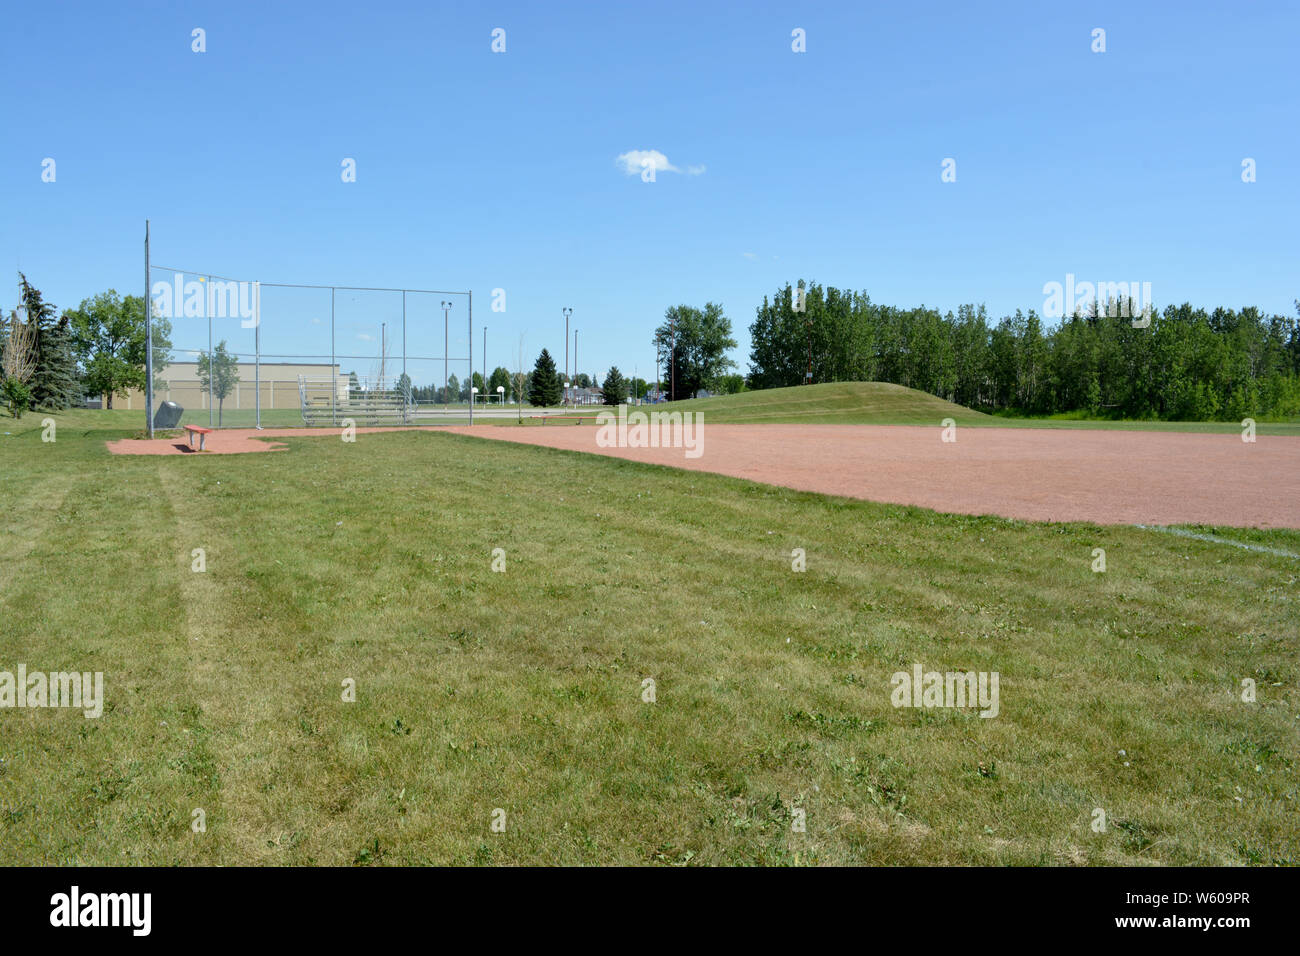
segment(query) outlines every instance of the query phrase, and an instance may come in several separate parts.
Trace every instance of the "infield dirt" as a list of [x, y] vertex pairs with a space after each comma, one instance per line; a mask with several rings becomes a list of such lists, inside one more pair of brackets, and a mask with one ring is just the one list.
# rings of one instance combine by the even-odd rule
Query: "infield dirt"
[[1107, 431], [958, 427], [955, 442], [941, 441], [941, 427], [841, 425], [704, 425], [701, 456], [688, 459], [682, 448], [598, 447], [596, 426], [557, 426], [552, 428], [456, 427], [447, 430], [474, 436], [606, 455], [686, 469], [712, 472], [801, 490], [928, 508], [943, 512], [994, 515], [1034, 521], [1086, 521], [1102, 524], [1196, 524], [1300, 529], [1300, 438], [1257, 435], [1254, 442], [1244, 442], [1239, 434], [1187, 434], [1141, 431]]

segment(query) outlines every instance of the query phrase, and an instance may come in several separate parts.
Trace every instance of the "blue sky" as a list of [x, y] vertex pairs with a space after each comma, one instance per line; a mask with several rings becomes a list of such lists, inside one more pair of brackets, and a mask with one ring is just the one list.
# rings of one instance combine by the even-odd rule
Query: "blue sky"
[[[475, 368], [486, 323], [489, 365], [513, 365], [522, 333], [529, 364], [543, 345], [564, 356], [563, 306], [573, 307], [583, 371], [653, 371], [652, 331], [670, 304], [721, 301], [735, 326], [740, 368], [747, 367], [749, 324], [763, 296], [798, 277], [868, 291], [877, 302], [947, 308], [982, 301], [993, 316], [1043, 306], [1042, 286], [1072, 273], [1084, 280], [1150, 281], [1156, 305], [1185, 301], [1293, 313], [1300, 277], [1300, 77], [1294, 66], [1300, 9], [1295, 3], [745, 3], [224, 3], [20, 4], [6, 14], [0, 263], [22, 271], [62, 309], [108, 287], [138, 294], [143, 283], [142, 222], [152, 219], [154, 262], [260, 281], [474, 290]], [[680, 172], [659, 171], [653, 184], [623, 171], [619, 155], [657, 149]], [[302, 325], [278, 348], [317, 353], [321, 327]], [[441, 353], [441, 314], [429, 307], [415, 320]], [[356, 159], [357, 182], [341, 182], [342, 159]], [[1241, 182], [1243, 158], [1257, 161], [1257, 182]], [[957, 182], [941, 183], [941, 163], [956, 159]], [[506, 30], [506, 53], [491, 52], [492, 29]], [[206, 30], [206, 53], [191, 52], [193, 28]], [[506, 289], [506, 312], [490, 311], [494, 288]], [[793, 29], [806, 30], [806, 53], [791, 52]], [[56, 182], [40, 181], [45, 157], [56, 160]], [[1091, 52], [1096, 27], [1106, 29], [1106, 53]], [[464, 354], [463, 310], [450, 351]]]

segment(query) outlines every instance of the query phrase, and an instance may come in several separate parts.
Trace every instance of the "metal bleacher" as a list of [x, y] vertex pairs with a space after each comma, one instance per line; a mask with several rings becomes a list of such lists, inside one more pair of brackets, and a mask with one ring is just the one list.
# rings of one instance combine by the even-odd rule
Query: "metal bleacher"
[[410, 424], [414, 416], [414, 406], [402, 392], [383, 382], [375, 383], [376, 387], [347, 388], [340, 390], [334, 381], [308, 381], [305, 376], [299, 376], [299, 385], [301, 410], [304, 424], [310, 426], [339, 424], [345, 419], [352, 419], [357, 425], [377, 425]]

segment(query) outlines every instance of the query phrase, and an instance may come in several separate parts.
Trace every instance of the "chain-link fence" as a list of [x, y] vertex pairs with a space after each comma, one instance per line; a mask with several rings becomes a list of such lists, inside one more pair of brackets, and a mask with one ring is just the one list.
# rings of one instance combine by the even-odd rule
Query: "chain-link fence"
[[309, 424], [338, 425], [348, 418], [361, 425], [466, 420], [472, 416], [473, 357], [472, 300], [469, 292], [266, 283], [151, 265], [148, 272], [155, 353], [168, 356], [153, 369], [153, 405], [169, 400], [185, 408], [181, 423], [218, 427], [285, 426]]

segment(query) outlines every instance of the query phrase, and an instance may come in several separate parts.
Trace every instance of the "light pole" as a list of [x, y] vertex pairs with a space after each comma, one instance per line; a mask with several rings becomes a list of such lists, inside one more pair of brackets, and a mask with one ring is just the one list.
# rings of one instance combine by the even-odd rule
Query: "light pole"
[[813, 321], [811, 318], [806, 321], [808, 332], [808, 361], [805, 384], [809, 385], [812, 384], [811, 355], [811, 332]]
[[483, 368], [482, 377], [484, 382], [485, 394], [487, 389], [486, 366], [486, 337], [487, 327], [484, 325], [483, 334]]
[[580, 373], [580, 365], [578, 359], [578, 334], [579, 330], [575, 328], [574, 331], [574, 362], [573, 375], [575, 382], [579, 379]]
[[670, 357], [671, 371], [670, 394], [669, 401], [676, 401], [675, 384], [675, 315], [670, 320]]
[[444, 312], [444, 325], [445, 333], [444, 356], [444, 389], [443, 393], [444, 405], [449, 404], [449, 397], [447, 390], [449, 379], [448, 371], [449, 367], [449, 311], [453, 304], [448, 301], [441, 301], [441, 307]]
[[152, 314], [150, 278], [149, 221], [147, 218], [144, 245], [146, 272], [145, 295], [144, 300], [146, 341], [145, 345], [146, 383], [146, 416], [147, 434], [150, 439], [154, 439], [153, 410], [153, 365]]
[[572, 307], [563, 307], [562, 311], [564, 315], [566, 324], [565, 331], [566, 352], [565, 359], [565, 379], [566, 377], [564, 403], [567, 406], [567, 391], [569, 386], [567, 380], [569, 377], [569, 322], [572, 312]]

